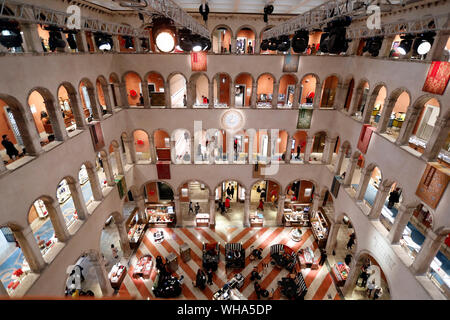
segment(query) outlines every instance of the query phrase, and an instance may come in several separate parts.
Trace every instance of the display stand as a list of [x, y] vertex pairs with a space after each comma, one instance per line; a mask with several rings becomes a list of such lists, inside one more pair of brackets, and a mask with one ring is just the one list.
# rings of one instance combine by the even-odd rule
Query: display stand
[[298, 251], [298, 258], [300, 263], [300, 267], [303, 268], [310, 268], [314, 270], [318, 269], [318, 265], [320, 257], [315, 256], [313, 248], [309, 247], [304, 248]]
[[250, 226], [253, 227], [263, 227], [264, 218], [263, 213], [257, 211], [252, 215], [250, 217]]
[[210, 219], [209, 214], [205, 213], [200, 213], [196, 215], [196, 226], [199, 227], [208, 227], [209, 225]]
[[345, 282], [350, 271], [348, 266], [345, 263], [339, 262], [335, 264], [334, 264], [331, 270], [332, 272], [330, 273], [334, 281], [337, 286], [344, 286]]
[[127, 269], [125, 265], [123, 265], [119, 262], [118, 261], [112, 268], [109, 274], [108, 275], [112, 288], [116, 289], [120, 289], [120, 287], [127, 273]]
[[223, 287], [216, 292], [215, 292], [213, 296], [213, 300], [248, 300], [239, 292], [238, 288], [239, 289], [243, 286], [245, 278], [241, 275], [243, 274], [237, 273], [229, 282], [225, 283]]
[[126, 222], [128, 233], [129, 244], [131, 249], [135, 249], [138, 248], [144, 236], [146, 228], [147, 228], [147, 224], [139, 219], [138, 210], [136, 207], [130, 215]]
[[153, 263], [151, 255], [145, 255], [140, 258], [136, 264], [133, 271], [133, 278], [137, 278], [141, 277], [145, 279], [149, 279], [150, 277], [151, 272]]
[[328, 234], [328, 229], [330, 224], [322, 208], [319, 208], [319, 210], [313, 213], [310, 218], [311, 226], [311, 228], [313, 235], [317, 242], [319, 248], [325, 248], [327, 240]]
[[306, 227], [310, 226], [309, 215], [310, 208], [310, 204], [291, 203], [286, 205], [284, 209], [283, 220], [284, 225], [288, 227], [293, 226], [299, 226]]
[[162, 204], [156, 204], [146, 203], [146, 214], [148, 223], [155, 227], [168, 227], [173, 225], [176, 221], [176, 217], [174, 209], [174, 203]]

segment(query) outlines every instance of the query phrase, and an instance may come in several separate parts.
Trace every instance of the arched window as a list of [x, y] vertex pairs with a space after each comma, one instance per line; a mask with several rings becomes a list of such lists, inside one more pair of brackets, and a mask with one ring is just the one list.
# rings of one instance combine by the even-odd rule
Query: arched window
[[169, 81], [171, 98], [171, 107], [174, 108], [186, 108], [187, 106], [187, 99], [186, 82], [186, 78], [181, 74], [174, 74], [170, 79]]
[[231, 102], [231, 95], [230, 97], [231, 89], [231, 79], [229, 75], [225, 73], [219, 73], [214, 76], [213, 84], [214, 86], [214, 104], [215, 108], [225, 108], [229, 106]]
[[231, 49], [231, 42], [232, 34], [229, 28], [227, 27], [218, 27], [216, 28], [215, 28], [212, 34], [212, 48], [214, 53], [230, 53]]
[[243, 107], [250, 106], [251, 102], [251, 98], [253, 89], [253, 80], [252, 76], [248, 73], [241, 73], [236, 77], [234, 82], [235, 84], [235, 107]]
[[236, 53], [239, 54], [252, 54], [254, 53], [255, 41], [255, 34], [253, 30], [247, 27], [245, 27], [240, 29], [237, 33], [236, 38]]
[[266, 74], [259, 75], [257, 82], [257, 107], [266, 108], [272, 108], [273, 91], [275, 79], [271, 74]]

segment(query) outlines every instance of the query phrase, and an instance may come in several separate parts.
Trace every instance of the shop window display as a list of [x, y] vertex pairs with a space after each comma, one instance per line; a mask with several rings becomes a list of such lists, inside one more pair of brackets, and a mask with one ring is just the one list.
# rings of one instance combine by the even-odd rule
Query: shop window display
[[334, 106], [334, 102], [338, 83], [339, 79], [335, 76], [331, 76], [326, 79], [325, 78], [321, 99], [320, 108], [333, 108]]
[[255, 33], [249, 28], [242, 28], [237, 32], [236, 41], [236, 53], [239, 54], [252, 54], [254, 53]]
[[264, 108], [271, 108], [272, 106], [273, 90], [275, 80], [273, 76], [269, 74], [263, 74], [258, 78], [257, 83], [257, 107]]
[[433, 98], [424, 103], [424, 104], [420, 111], [419, 116], [417, 120], [411, 136], [409, 139], [409, 146], [417, 151], [423, 153], [426, 148], [428, 140], [429, 140], [434, 129], [435, 124], [440, 113], [440, 105], [436, 99]]
[[222, 27], [218, 27], [220, 28], [216, 28], [213, 32], [212, 39], [212, 48], [214, 53], [231, 53], [231, 32], [228, 28]]
[[375, 127], [377, 127], [381, 117], [382, 111], [385, 106], [384, 105], [386, 97], [386, 92], [387, 94], [386, 88], [383, 86], [379, 88], [370, 116], [370, 124]]

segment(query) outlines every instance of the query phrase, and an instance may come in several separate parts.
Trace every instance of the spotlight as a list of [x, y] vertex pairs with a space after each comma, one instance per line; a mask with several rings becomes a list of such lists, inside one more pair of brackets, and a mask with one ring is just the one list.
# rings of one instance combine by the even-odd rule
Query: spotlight
[[406, 55], [411, 49], [414, 37], [413, 35], [409, 34], [408, 35], [402, 36], [401, 35], [401, 39], [403, 39], [400, 43], [397, 49], [398, 52], [402, 55]]
[[78, 31], [70, 30], [65, 30], [67, 31], [63, 31], [63, 33], [67, 34], [67, 39], [66, 39], [68, 44], [69, 44], [70, 49], [74, 49], [73, 50], [77, 49], [77, 45], [75, 35]]
[[127, 49], [133, 49], [133, 40], [131, 36], [122, 36], [125, 41], [124, 46]]
[[278, 41], [277, 50], [281, 52], [285, 52], [289, 50], [290, 46], [290, 41], [289, 36], [285, 35], [283, 35], [279, 37]]
[[190, 30], [185, 28], [186, 29], [181, 29], [178, 33], [178, 41], [180, 49], [184, 51], [189, 52], [192, 50], [193, 43], [192, 42], [192, 35]]
[[44, 29], [49, 31], [49, 46], [51, 51], [54, 52], [58, 48], [62, 49], [66, 47], [66, 43], [63, 39], [61, 33], [62, 29], [54, 26], [49, 26], [44, 28]]
[[309, 32], [305, 30], [299, 30], [295, 32], [294, 36], [291, 41], [291, 45], [294, 52], [297, 53], [302, 53], [307, 49], [309, 41]]
[[99, 49], [100, 50], [105, 51], [109, 51], [112, 49], [113, 45], [113, 41], [111, 35], [99, 32], [95, 32], [97, 33], [94, 33], [94, 39], [96, 44]]
[[327, 24], [327, 27], [323, 30], [326, 31], [322, 34], [320, 42], [320, 51], [326, 53], [338, 54], [344, 52], [348, 49], [348, 41], [346, 38], [346, 29], [351, 23], [351, 18], [347, 16], [343, 16], [335, 19]]
[[266, 5], [264, 8], [264, 22], [268, 23], [268, 15], [272, 14], [274, 9], [273, 5]]
[[160, 17], [153, 20], [153, 26], [152, 33], [156, 43], [157, 48], [161, 51], [167, 53], [172, 51], [175, 47], [175, 40], [176, 30], [173, 24], [172, 20], [164, 17]]
[[268, 45], [268, 49], [273, 51], [277, 50], [278, 46], [278, 40], [275, 38], [270, 38], [269, 41]]
[[260, 49], [263, 51], [264, 51], [268, 50], [269, 40], [266, 39], [262, 41], [260, 45]]
[[20, 29], [18, 27], [18, 23], [14, 21], [4, 20], [5, 19], [0, 19], [0, 43], [4, 46], [8, 48], [16, 47], [20, 47], [23, 41], [20, 33]]
[[379, 51], [382, 45], [383, 38], [382, 36], [380, 37], [374, 37], [366, 39], [366, 42], [362, 52], [364, 52], [368, 51], [373, 57], [377, 57], [379, 53]]
[[197, 52], [201, 51], [203, 47], [202, 45], [202, 41], [200, 36], [196, 35], [195, 34], [192, 38], [192, 51]]
[[142, 48], [146, 51], [150, 50], [149, 49], [149, 45], [148, 40], [147, 38], [139, 38], [139, 39], [141, 42], [141, 48]]
[[428, 53], [429, 52], [434, 41], [434, 37], [437, 33], [430, 31], [432, 32], [428, 32], [417, 35], [417, 37], [414, 42], [413, 47], [414, 52], [420, 55], [424, 55]]
[[202, 3], [199, 8], [199, 12], [202, 16], [204, 21], [206, 22], [208, 20], [209, 8], [208, 4], [206, 3], [203, 5]]

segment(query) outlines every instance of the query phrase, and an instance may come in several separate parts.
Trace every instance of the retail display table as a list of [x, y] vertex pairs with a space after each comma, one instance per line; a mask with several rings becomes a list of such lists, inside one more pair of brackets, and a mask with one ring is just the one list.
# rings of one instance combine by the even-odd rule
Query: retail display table
[[127, 272], [127, 268], [119, 262], [118, 261], [112, 268], [108, 276], [112, 287], [113, 288], [118, 290], [120, 287], [125, 277]]
[[153, 261], [152, 262], [152, 258], [150, 255], [146, 255], [142, 257], [141, 257], [134, 268], [133, 275], [134, 278], [138, 278], [141, 277], [145, 279], [149, 279], [151, 273]]
[[331, 270], [332, 272], [330, 273], [334, 281], [337, 286], [344, 286], [346, 280], [349, 273], [349, 269], [347, 265], [345, 263], [339, 262], [335, 264], [334, 264]]

